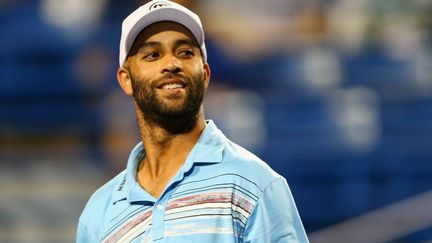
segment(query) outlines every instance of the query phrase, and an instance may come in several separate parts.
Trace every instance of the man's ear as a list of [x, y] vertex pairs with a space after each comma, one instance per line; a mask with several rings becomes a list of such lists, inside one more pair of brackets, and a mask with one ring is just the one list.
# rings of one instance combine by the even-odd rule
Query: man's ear
[[117, 72], [117, 79], [119, 83], [119, 84], [126, 95], [131, 96], [133, 95], [132, 82], [129, 70], [123, 67], [120, 67]]
[[208, 63], [205, 63], [203, 67], [204, 71], [205, 89], [206, 87], [207, 89], [210, 80], [211, 72], [210, 67]]

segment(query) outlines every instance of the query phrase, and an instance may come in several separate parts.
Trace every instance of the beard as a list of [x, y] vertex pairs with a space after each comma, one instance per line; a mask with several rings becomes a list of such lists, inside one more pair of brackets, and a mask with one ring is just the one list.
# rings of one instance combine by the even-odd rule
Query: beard
[[[159, 79], [149, 83], [147, 80], [137, 79], [130, 71], [133, 92], [133, 96], [137, 104], [143, 115], [144, 120], [150, 125], [155, 125], [162, 128], [172, 135], [188, 133], [195, 127], [197, 121], [204, 95], [205, 88], [204, 73], [198, 74], [191, 78], [188, 78], [182, 75], [173, 74], [169, 74]], [[178, 78], [183, 80], [186, 84], [186, 96], [180, 100], [169, 102], [166, 101], [157, 94], [157, 85], [160, 81], [172, 78]]]

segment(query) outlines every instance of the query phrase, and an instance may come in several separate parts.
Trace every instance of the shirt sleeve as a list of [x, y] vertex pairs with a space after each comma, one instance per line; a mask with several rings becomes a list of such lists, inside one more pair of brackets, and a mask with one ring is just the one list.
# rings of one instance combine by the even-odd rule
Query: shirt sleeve
[[303, 243], [307, 243], [309, 242], [304, 229], [294, 201], [291, 192], [285, 179], [282, 177], [277, 179], [265, 189], [261, 197], [258, 201], [251, 215], [246, 224], [244, 235], [244, 242], [254, 242]]

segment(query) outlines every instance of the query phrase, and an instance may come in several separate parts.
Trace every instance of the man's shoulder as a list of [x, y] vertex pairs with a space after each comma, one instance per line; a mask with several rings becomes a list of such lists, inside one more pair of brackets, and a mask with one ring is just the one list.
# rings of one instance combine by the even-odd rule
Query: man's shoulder
[[97, 214], [98, 217], [102, 217], [107, 207], [112, 201], [112, 197], [116, 187], [121, 187], [123, 183], [125, 176], [125, 171], [122, 171], [95, 191], [90, 198], [87, 203], [81, 216], [80, 220], [86, 221], [91, 219], [87, 218], [90, 217], [94, 218]]
[[256, 155], [248, 150], [237, 144], [229, 140], [228, 139], [225, 149], [224, 160], [223, 164], [236, 173], [257, 185], [262, 191], [273, 182], [278, 179], [283, 177], [276, 172], [264, 161]]

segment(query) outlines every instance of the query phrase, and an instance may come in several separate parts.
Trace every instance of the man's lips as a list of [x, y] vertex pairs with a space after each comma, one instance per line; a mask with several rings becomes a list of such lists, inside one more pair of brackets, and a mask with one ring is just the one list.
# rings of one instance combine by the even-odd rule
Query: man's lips
[[157, 86], [158, 89], [184, 89], [186, 86], [186, 84], [183, 80], [179, 79], [168, 79], [159, 83]]

